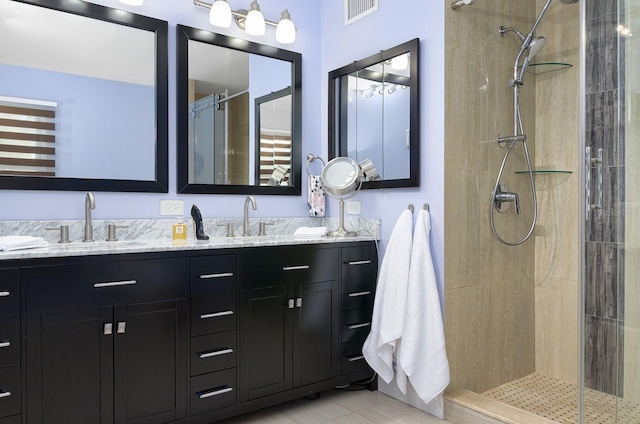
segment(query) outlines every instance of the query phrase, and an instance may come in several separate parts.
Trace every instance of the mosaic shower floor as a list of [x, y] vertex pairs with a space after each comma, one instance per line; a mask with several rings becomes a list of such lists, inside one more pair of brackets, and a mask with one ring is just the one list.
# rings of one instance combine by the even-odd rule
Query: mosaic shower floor
[[[577, 405], [578, 401], [576, 385], [571, 384], [536, 373], [532, 373], [526, 377], [501, 385], [482, 394], [487, 397], [549, 419], [562, 424], [577, 424], [578, 420]], [[585, 389], [585, 398], [584, 424], [640, 424], [640, 405], [609, 395], [597, 391]]]

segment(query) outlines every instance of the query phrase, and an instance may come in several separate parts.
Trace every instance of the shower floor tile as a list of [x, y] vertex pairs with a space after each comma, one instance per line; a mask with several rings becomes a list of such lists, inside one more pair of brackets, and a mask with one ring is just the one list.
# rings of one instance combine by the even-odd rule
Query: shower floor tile
[[[538, 373], [534, 373], [524, 377], [502, 385], [483, 393], [487, 397], [549, 419], [562, 424], [578, 424], [578, 404], [577, 386], [560, 380], [548, 377]], [[585, 407], [583, 424], [635, 424], [640, 423], [640, 405], [626, 401], [623, 399], [590, 389], [585, 389]]]

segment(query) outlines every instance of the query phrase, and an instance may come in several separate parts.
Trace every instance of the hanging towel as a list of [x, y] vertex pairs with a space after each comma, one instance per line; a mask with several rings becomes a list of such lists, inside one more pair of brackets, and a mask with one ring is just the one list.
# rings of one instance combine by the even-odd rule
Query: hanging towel
[[313, 216], [324, 217], [325, 215], [325, 194], [322, 189], [321, 180], [320, 176], [316, 175], [309, 175], [308, 180], [308, 195], [309, 215]]
[[[430, 225], [429, 211], [420, 210], [417, 218], [411, 255], [408, 289], [408, 296], [405, 310], [404, 325], [402, 332], [402, 348], [398, 355], [398, 366], [403, 372], [397, 374], [406, 376], [420, 398], [427, 404], [445, 390], [450, 380], [449, 366], [445, 347], [444, 330], [441, 307], [429, 243]], [[406, 395], [406, 379], [398, 377], [398, 388]]]
[[49, 243], [40, 237], [24, 236], [17, 236], [4, 236], [0, 237], [0, 251], [7, 251], [28, 249], [37, 248], [48, 247]]
[[412, 243], [412, 212], [406, 209], [399, 218], [392, 231], [381, 266], [377, 284], [371, 327], [371, 331], [363, 346], [363, 355], [370, 366], [388, 383], [394, 378], [394, 354], [399, 346], [404, 320], [404, 313], [407, 297], [407, 291]]

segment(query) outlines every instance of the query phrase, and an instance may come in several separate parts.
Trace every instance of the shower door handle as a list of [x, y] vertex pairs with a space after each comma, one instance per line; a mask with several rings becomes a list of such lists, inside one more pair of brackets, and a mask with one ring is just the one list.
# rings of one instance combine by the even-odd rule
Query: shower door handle
[[[586, 147], [585, 162], [585, 166], [586, 170], [585, 177], [586, 205], [586, 220], [590, 219], [591, 212], [597, 210], [602, 209], [603, 201], [603, 149], [599, 148], [597, 151], [597, 155], [595, 158], [591, 156], [591, 147]], [[596, 175], [595, 200], [594, 198], [595, 203], [592, 203], [591, 194], [591, 187], [592, 165], [596, 164]]]

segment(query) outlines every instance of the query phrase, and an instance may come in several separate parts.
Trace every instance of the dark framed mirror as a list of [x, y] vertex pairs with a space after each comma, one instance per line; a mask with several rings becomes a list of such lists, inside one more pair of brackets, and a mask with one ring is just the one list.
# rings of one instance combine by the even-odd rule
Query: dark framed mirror
[[132, 192], [168, 192], [168, 22], [82, 1], [28, 0], [5, 0], [0, 3], [0, 39], [8, 40], [0, 50], [0, 132], [0, 189], [60, 190]]
[[[219, 194], [266, 194], [301, 195], [301, 54], [181, 25], [177, 25], [177, 169], [178, 191], [182, 193]], [[272, 158], [270, 164], [266, 157], [270, 151]], [[272, 125], [269, 129], [260, 122]]]
[[345, 66], [329, 73], [329, 111], [328, 116], [329, 132], [329, 160], [338, 157], [348, 157], [358, 162], [370, 159], [380, 175], [380, 179], [363, 183], [362, 188], [419, 187], [419, 181], [419, 39], [414, 39]]

